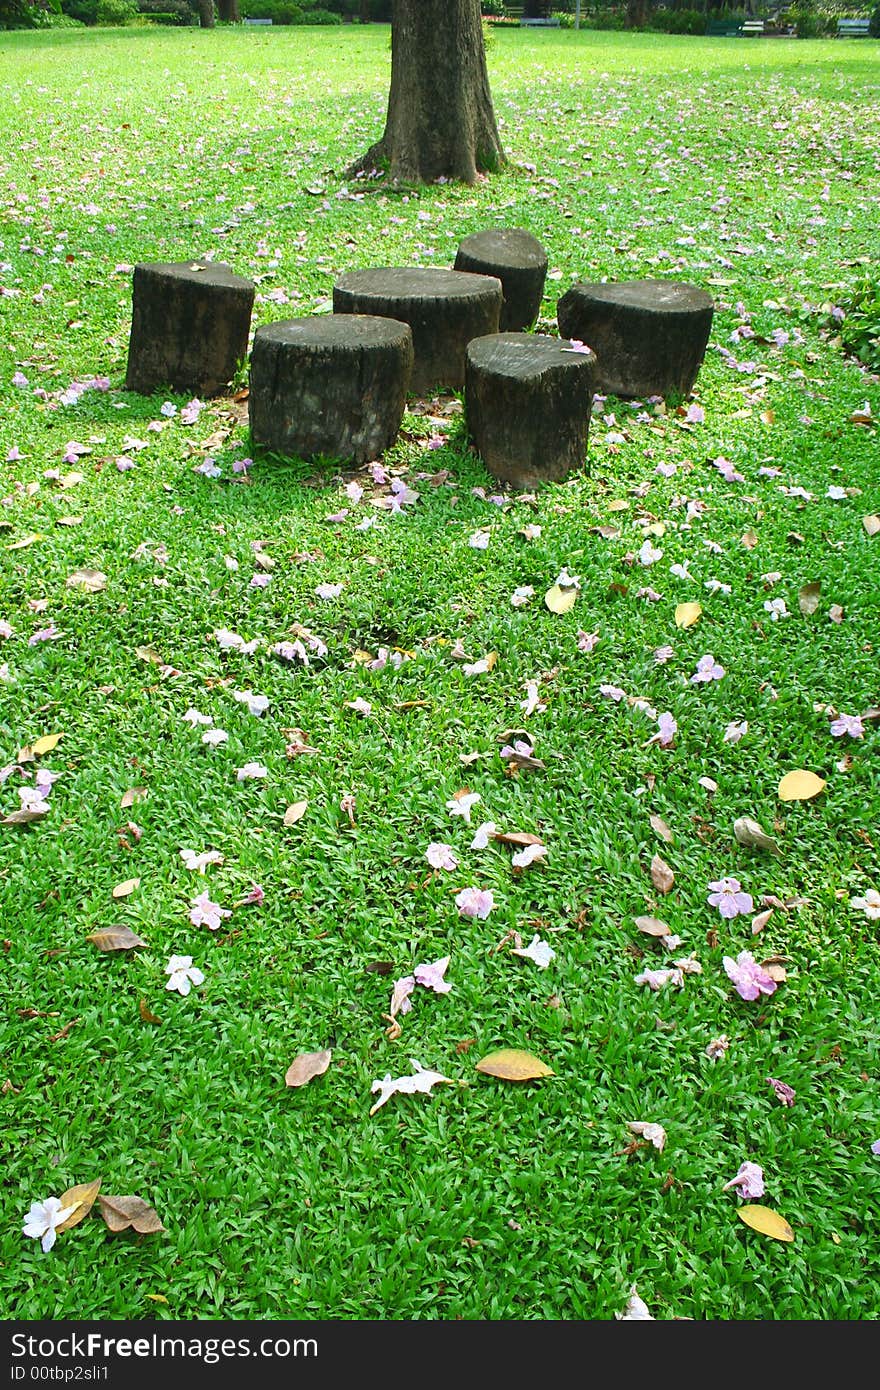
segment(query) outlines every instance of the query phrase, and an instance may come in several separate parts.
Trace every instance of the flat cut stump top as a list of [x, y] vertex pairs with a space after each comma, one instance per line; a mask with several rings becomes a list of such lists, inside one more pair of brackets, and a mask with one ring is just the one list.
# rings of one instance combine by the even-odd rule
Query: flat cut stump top
[[491, 292], [490, 277], [440, 268], [396, 267], [384, 267], [345, 272], [336, 282], [335, 289], [355, 294], [360, 299], [372, 297], [383, 303], [393, 300], [416, 305], [427, 299], [458, 299], [464, 301], [480, 298]]
[[543, 246], [532, 234], [521, 228], [501, 229], [489, 229], [467, 235], [460, 244], [459, 251], [468, 257], [485, 264], [493, 264], [502, 269], [533, 269], [539, 272], [547, 267], [547, 254]]
[[512, 382], [529, 383], [537, 381], [550, 369], [563, 369], [573, 372], [588, 365], [594, 368], [596, 359], [592, 351], [586, 352], [568, 347], [567, 341], [546, 335], [505, 332], [476, 339], [468, 346], [468, 361], [480, 370]]
[[688, 314], [713, 310], [714, 303], [710, 295], [698, 287], [683, 283], [663, 280], [641, 280], [603, 283], [576, 284], [573, 288], [584, 293], [589, 300], [623, 308], [641, 310], [648, 313], [677, 313]]

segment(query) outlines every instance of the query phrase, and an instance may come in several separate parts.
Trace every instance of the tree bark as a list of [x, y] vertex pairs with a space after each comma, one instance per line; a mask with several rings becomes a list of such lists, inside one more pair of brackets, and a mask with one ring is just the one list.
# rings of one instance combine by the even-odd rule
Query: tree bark
[[219, 18], [222, 22], [233, 23], [239, 23], [241, 19], [239, 5], [239, 0], [218, 0], [218, 8]]
[[647, 22], [648, 14], [648, 0], [627, 0], [625, 23], [627, 28], [644, 28]]
[[348, 170], [349, 176], [384, 169], [392, 183], [432, 182], [443, 177], [473, 184], [479, 173], [495, 170], [505, 159], [495, 120], [486, 65], [479, 0], [394, 0], [392, 15], [392, 73], [385, 129], [382, 139]]
[[215, 23], [213, 0], [198, 0], [199, 23], [201, 28], [213, 28]]
[[370, 22], [370, 0], [360, 0], [360, 21], [362, 24], [366, 24]]

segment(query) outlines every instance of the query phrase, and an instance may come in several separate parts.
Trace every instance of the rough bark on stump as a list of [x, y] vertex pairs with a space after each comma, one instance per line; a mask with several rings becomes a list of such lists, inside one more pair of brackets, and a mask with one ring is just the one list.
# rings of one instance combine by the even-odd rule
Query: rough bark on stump
[[540, 242], [523, 228], [485, 230], [465, 237], [459, 246], [454, 266], [456, 270], [495, 276], [501, 281], [504, 299], [499, 324], [500, 332], [515, 331], [529, 327], [536, 318], [541, 305], [548, 262], [547, 254]]
[[488, 471], [501, 481], [519, 488], [532, 488], [544, 482], [563, 480], [573, 469], [584, 468], [593, 395], [596, 359], [592, 353], [568, 350], [566, 342], [546, 335], [501, 333], [472, 341], [468, 348], [465, 394], [467, 424]]
[[687, 395], [693, 386], [704, 357], [712, 323], [714, 308], [711, 295], [696, 287], [672, 281], [648, 280], [627, 282], [575, 284], [559, 301], [556, 314], [561, 335], [588, 343], [597, 356], [596, 382], [598, 390], [624, 397]]
[[236, 275], [224, 264], [187, 262], [166, 264], [152, 263], [135, 265], [133, 280], [133, 310], [125, 388], [147, 395], [165, 386], [207, 397], [223, 393], [246, 354], [255, 289], [253, 282]]
[[502, 288], [497, 278], [435, 268], [386, 267], [344, 273], [333, 287], [333, 312], [378, 315], [408, 323], [412, 331], [414, 355], [411, 390], [420, 394], [438, 386], [455, 389], [464, 385], [465, 353], [469, 340], [497, 331], [502, 301]]
[[486, 64], [479, 0], [394, 0], [392, 15], [392, 72], [384, 136], [347, 171], [350, 177], [386, 167], [389, 180], [396, 183], [416, 183], [448, 178], [474, 184], [478, 173], [496, 170], [505, 160], [494, 115]]
[[394, 443], [399, 430], [413, 361], [412, 335], [407, 325], [390, 319], [346, 314], [297, 319], [261, 326], [255, 334], [250, 369], [250, 427], [253, 441], [276, 453], [309, 459], [318, 455], [364, 462], [375, 458]]

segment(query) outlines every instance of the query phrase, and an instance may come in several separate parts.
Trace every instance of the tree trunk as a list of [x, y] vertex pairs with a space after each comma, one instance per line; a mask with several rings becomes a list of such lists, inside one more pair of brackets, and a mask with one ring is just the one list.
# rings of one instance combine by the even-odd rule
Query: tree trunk
[[392, 73], [385, 130], [381, 140], [350, 168], [349, 176], [385, 168], [391, 183], [416, 183], [448, 178], [474, 184], [479, 173], [496, 169], [505, 159], [495, 120], [486, 65], [479, 0], [394, 0], [392, 15]]
[[360, 21], [362, 24], [366, 24], [370, 22], [370, 0], [360, 0]]
[[213, 0], [198, 0], [199, 23], [201, 28], [213, 28], [215, 21]]
[[625, 23], [627, 28], [644, 28], [647, 22], [648, 14], [648, 0], [627, 0]]
[[219, 18], [222, 22], [233, 23], [239, 23], [241, 19], [239, 5], [239, 0], [218, 0], [218, 8]]

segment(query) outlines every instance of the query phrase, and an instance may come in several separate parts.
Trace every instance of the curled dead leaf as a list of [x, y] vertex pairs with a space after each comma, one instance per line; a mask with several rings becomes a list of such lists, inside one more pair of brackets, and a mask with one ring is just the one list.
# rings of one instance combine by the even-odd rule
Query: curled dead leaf
[[750, 848], [762, 849], [777, 855], [781, 853], [777, 843], [761, 826], [758, 822], [749, 817], [745, 816], [736, 819], [734, 823], [734, 834], [738, 843]]
[[65, 1191], [60, 1198], [61, 1209], [68, 1207], [75, 1207], [74, 1211], [56, 1230], [60, 1232], [65, 1232], [76, 1226], [87, 1216], [95, 1201], [101, 1186], [101, 1178], [89, 1183], [76, 1185]]
[[674, 840], [673, 833], [664, 820], [658, 815], [652, 814], [649, 818], [650, 825], [657, 835], [667, 843], [672, 844]]
[[140, 787], [134, 787], [126, 790], [122, 796], [120, 804], [122, 809], [128, 809], [137, 802], [146, 799], [148, 792], [146, 788]]
[[154, 1209], [138, 1196], [108, 1196], [98, 1195], [98, 1201], [101, 1213], [109, 1230], [115, 1233], [131, 1228], [141, 1234], [157, 1233], [166, 1230]]
[[659, 938], [669, 935], [671, 929], [667, 923], [651, 915], [636, 916], [634, 920], [637, 928], [642, 933], [655, 938]]
[[526, 1051], [518, 1049], [501, 1049], [482, 1058], [476, 1064], [476, 1069], [484, 1074], [500, 1079], [519, 1082], [555, 1075], [543, 1061]]
[[292, 826], [300, 820], [304, 815], [308, 807], [308, 800], [303, 799], [288, 806], [284, 814], [283, 821], [284, 826], [288, 827]]
[[294, 1060], [285, 1074], [285, 1084], [289, 1087], [297, 1088], [305, 1085], [314, 1078], [325, 1073], [330, 1065], [332, 1054], [330, 1049], [320, 1051], [300, 1054]]
[[785, 1242], [792, 1242], [795, 1238], [794, 1231], [786, 1220], [776, 1212], [764, 1206], [755, 1204], [751, 1204], [738, 1208], [737, 1216], [750, 1227], [771, 1238]]
[[650, 869], [650, 874], [653, 885], [658, 892], [664, 895], [669, 893], [674, 886], [675, 880], [674, 872], [662, 857], [655, 854], [652, 859]]
[[754, 549], [758, 542], [758, 535], [752, 530], [747, 530], [741, 538], [741, 545], [749, 550]]
[[127, 927], [121, 926], [99, 929], [84, 938], [95, 946], [98, 950], [108, 952], [130, 950], [148, 945], [145, 941]]
[[800, 612], [805, 616], [812, 616], [817, 610], [819, 605], [821, 590], [821, 585], [818, 581], [804, 584], [800, 589], [798, 595], [798, 603]]
[[0, 824], [13, 825], [26, 825], [43, 819], [50, 812], [47, 805], [45, 809], [29, 808], [23, 808], [12, 812], [1, 819]]
[[756, 935], [762, 931], [771, 917], [773, 912], [773, 908], [768, 908], [754, 916], [751, 923], [751, 930], [753, 935]]
[[531, 845], [543, 845], [541, 838], [534, 834], [526, 832], [495, 832], [489, 837], [493, 840], [505, 844], [524, 848]]
[[139, 1015], [142, 1022], [151, 1025], [157, 1025], [161, 1024], [161, 1019], [152, 1012], [144, 999], [139, 999]]

